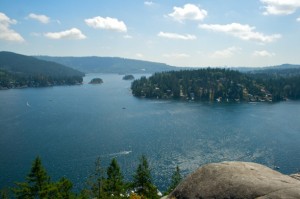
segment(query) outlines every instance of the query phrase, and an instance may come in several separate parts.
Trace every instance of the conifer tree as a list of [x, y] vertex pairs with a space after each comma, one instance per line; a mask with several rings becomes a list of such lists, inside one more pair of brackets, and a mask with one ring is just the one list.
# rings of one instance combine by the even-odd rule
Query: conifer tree
[[115, 196], [119, 196], [123, 193], [124, 189], [123, 175], [122, 175], [120, 167], [118, 164], [116, 159], [114, 158], [113, 158], [107, 170], [107, 177], [105, 189], [107, 193], [111, 196], [111, 195]]
[[182, 177], [180, 173], [180, 169], [179, 166], [177, 166], [175, 171], [174, 172], [172, 176], [170, 187], [168, 189], [167, 193], [170, 193], [175, 189], [182, 179]]
[[89, 187], [87, 191], [92, 198], [98, 198], [96, 199], [105, 198], [104, 187], [104, 179], [105, 181], [104, 174], [105, 170], [102, 167], [100, 158], [97, 158], [96, 162], [95, 163], [95, 167], [94, 172], [90, 175], [87, 183]]
[[155, 186], [153, 185], [152, 180], [151, 173], [147, 159], [145, 155], [142, 155], [140, 159], [140, 162], [136, 171], [136, 172], [133, 177], [133, 186], [136, 190], [138, 194], [144, 196], [148, 198], [154, 198], [152, 199], [158, 198], [157, 194], [157, 190]]
[[15, 184], [19, 187], [14, 189], [14, 192], [16, 196], [16, 198], [23, 198], [27, 199], [32, 198], [44, 198], [47, 193], [47, 188], [49, 187], [50, 179], [45, 169], [42, 165], [42, 163], [40, 157], [37, 157], [34, 161], [30, 172], [26, 178], [26, 182], [21, 183], [17, 183]]

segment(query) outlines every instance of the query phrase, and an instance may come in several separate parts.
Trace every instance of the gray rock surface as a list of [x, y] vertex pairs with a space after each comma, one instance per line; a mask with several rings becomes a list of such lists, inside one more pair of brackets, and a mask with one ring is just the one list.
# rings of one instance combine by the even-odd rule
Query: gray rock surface
[[275, 199], [279, 198], [300, 199], [300, 181], [289, 176], [284, 175], [265, 166], [259, 164], [247, 162], [223, 162], [219, 163], [214, 163], [206, 165], [200, 168], [183, 180], [167, 198], [186, 199], [214, 199], [235, 199], [239, 198], [247, 199], [251, 199], [255, 198], [264, 199], [270, 198]]

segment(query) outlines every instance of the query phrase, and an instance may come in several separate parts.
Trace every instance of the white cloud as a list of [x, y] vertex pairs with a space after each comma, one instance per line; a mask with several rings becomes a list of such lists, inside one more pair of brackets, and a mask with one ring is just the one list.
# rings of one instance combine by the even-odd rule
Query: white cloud
[[40, 15], [32, 13], [31, 12], [28, 16], [29, 19], [37, 20], [38, 21], [41, 23], [46, 24], [50, 22], [50, 18], [48, 16], [44, 15]]
[[73, 28], [65, 31], [57, 32], [53, 32], [45, 33], [44, 36], [51, 39], [75, 39], [77, 40], [81, 39], [85, 39], [86, 37], [80, 30], [76, 28]]
[[300, 22], [300, 18], [299, 16], [296, 20], [299, 22]]
[[234, 56], [235, 53], [241, 50], [240, 48], [236, 47], [232, 46], [234, 47], [230, 47], [226, 49], [222, 50], [214, 51], [216, 52], [212, 53], [210, 57], [213, 58], [229, 58], [233, 56]]
[[256, 27], [250, 26], [246, 24], [246, 25], [241, 24], [237, 23], [232, 23], [230, 24], [223, 25], [217, 24], [205, 24], [199, 25], [199, 28], [207, 30], [209, 30], [217, 32], [222, 32], [239, 38], [243, 40], [249, 40], [256, 41], [262, 43], [268, 43], [273, 42], [278, 39], [282, 36], [279, 34], [266, 35], [262, 33], [258, 32], [255, 31]]
[[5, 15], [6, 14], [0, 12], [0, 39], [3, 40], [10, 41], [23, 42], [25, 41], [21, 35], [12, 29], [10, 29], [10, 25], [18, 23], [17, 22], [17, 21], [13, 19], [11, 19]]
[[170, 39], [188, 40], [194, 40], [198, 38], [194, 35], [187, 34], [183, 35], [175, 33], [159, 32], [157, 36]]
[[145, 0], [144, 5], [149, 6], [155, 5], [154, 4], [154, 2], [150, 1], [146, 1]]
[[275, 53], [271, 53], [265, 50], [261, 50], [263, 51], [255, 51], [253, 54], [253, 56], [260, 57], [271, 57], [275, 56]]
[[117, 20], [119, 19], [107, 17], [105, 18], [98, 16], [93, 18], [87, 19], [85, 19], [85, 23], [90, 27], [97, 29], [103, 29], [116, 31], [121, 32], [127, 32], [127, 28], [124, 22], [122, 21]]
[[178, 59], [183, 58], [189, 58], [190, 56], [190, 55], [183, 53], [173, 53], [171, 54], [164, 54], [161, 56], [168, 58], [174, 58]]
[[293, 13], [297, 11], [296, 10], [300, 8], [300, 0], [260, 0], [264, 5], [265, 3], [264, 9], [266, 10], [262, 13], [265, 15], [288, 15]]
[[191, 20], [202, 21], [207, 15], [207, 11], [203, 9], [201, 9], [195, 5], [191, 4], [185, 4], [183, 8], [179, 7], [173, 7], [173, 10], [175, 10], [171, 13], [167, 15], [173, 18], [173, 19], [179, 22], [183, 22], [185, 20]]

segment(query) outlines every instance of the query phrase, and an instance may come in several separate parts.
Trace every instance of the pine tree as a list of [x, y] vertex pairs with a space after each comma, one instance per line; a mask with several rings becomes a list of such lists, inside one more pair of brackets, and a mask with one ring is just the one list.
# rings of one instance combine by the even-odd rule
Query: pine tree
[[34, 161], [30, 172], [26, 178], [26, 182], [21, 183], [17, 183], [15, 184], [19, 187], [14, 189], [14, 192], [16, 196], [16, 198], [23, 198], [27, 199], [32, 198], [44, 198], [47, 193], [47, 189], [49, 184], [50, 184], [50, 178], [47, 173], [45, 169], [42, 165], [42, 163], [40, 157], [37, 157]]
[[1, 189], [0, 192], [0, 199], [9, 199], [9, 190], [7, 189]]
[[95, 163], [95, 168], [94, 172], [90, 175], [87, 183], [89, 187], [86, 191], [89, 192], [90, 197], [99, 199], [101, 198], [105, 198], [104, 187], [104, 179], [105, 181], [104, 174], [105, 170], [102, 167], [100, 158], [97, 158], [96, 162]]
[[133, 177], [133, 186], [136, 190], [138, 194], [144, 196], [148, 198], [158, 198], [157, 194], [157, 190], [155, 186], [153, 185], [152, 181], [151, 174], [147, 159], [145, 155], [142, 155], [140, 159], [140, 162], [136, 171], [136, 172]]
[[167, 193], [170, 193], [175, 189], [182, 179], [182, 176], [181, 176], [179, 167], [177, 166], [175, 171], [174, 172], [172, 176], [170, 187], [168, 189]]
[[121, 170], [115, 158], [113, 158], [107, 170], [107, 178], [105, 188], [106, 192], [110, 195], [108, 196], [119, 196], [123, 193], [124, 189], [123, 174], [122, 176]]
[[73, 192], [72, 194], [71, 190], [73, 186], [73, 185], [71, 181], [64, 177], [57, 181], [59, 182], [49, 184], [47, 192], [47, 194], [49, 198], [64, 199], [69, 199], [73, 197]]

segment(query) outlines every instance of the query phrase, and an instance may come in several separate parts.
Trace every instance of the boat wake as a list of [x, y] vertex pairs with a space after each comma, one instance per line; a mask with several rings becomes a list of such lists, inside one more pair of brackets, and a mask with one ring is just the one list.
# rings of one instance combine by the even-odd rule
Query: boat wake
[[130, 151], [123, 151], [116, 153], [112, 153], [107, 156], [116, 156], [127, 155], [131, 153], [132, 153], [131, 149]]
[[27, 100], [26, 106], [28, 107], [32, 107], [31, 106]]

